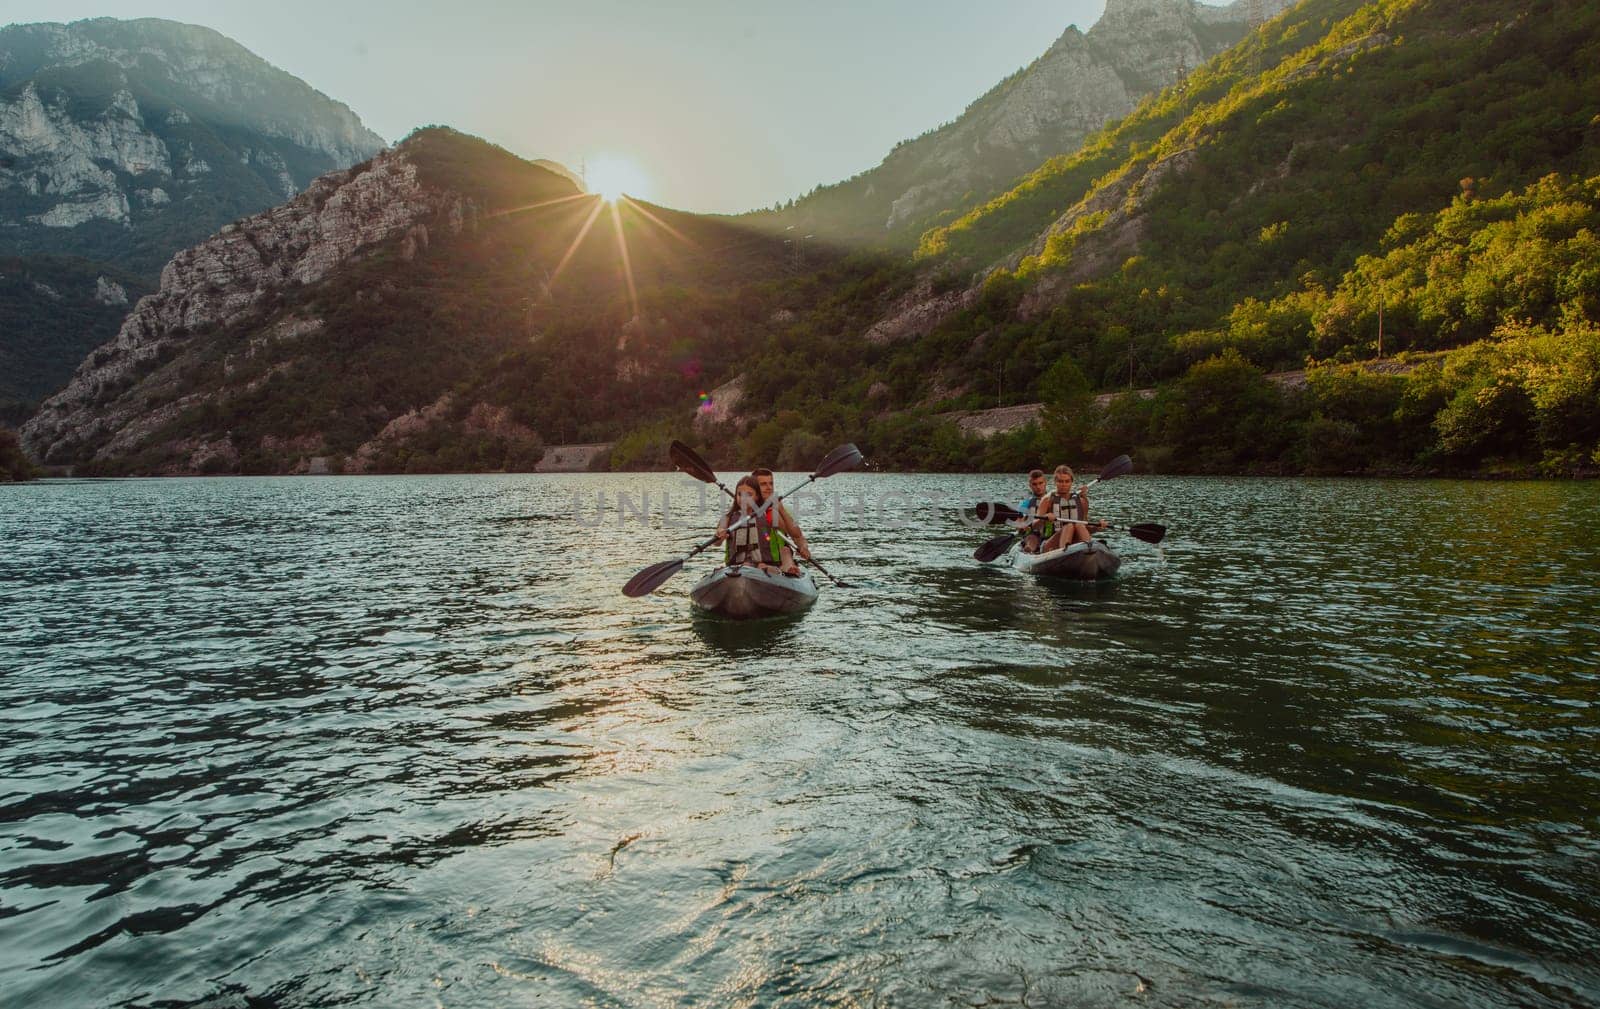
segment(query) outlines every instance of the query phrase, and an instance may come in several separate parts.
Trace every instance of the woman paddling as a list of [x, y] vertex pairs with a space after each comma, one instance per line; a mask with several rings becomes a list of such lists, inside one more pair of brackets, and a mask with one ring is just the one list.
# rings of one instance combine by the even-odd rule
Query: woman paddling
[[[1057, 467], [1054, 473], [1055, 489], [1038, 503], [1037, 514], [1044, 517], [1045, 524], [1041, 533], [1047, 538], [1040, 548], [1040, 553], [1048, 553], [1079, 542], [1089, 542], [1092, 538], [1091, 527], [1088, 522], [1089, 504], [1086, 489], [1074, 486], [1074, 475], [1071, 468], [1063, 464]], [[1102, 520], [1094, 525], [1094, 531], [1104, 530], [1108, 524]]]

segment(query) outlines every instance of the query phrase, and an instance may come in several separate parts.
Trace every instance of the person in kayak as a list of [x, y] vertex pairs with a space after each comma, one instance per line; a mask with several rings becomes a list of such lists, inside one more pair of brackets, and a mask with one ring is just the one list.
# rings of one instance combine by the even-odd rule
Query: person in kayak
[[[751, 565], [768, 572], [777, 571], [783, 560], [783, 551], [789, 549], [782, 542], [781, 535], [772, 529], [764, 511], [757, 506], [761, 496], [760, 485], [754, 475], [741, 477], [736, 486], [734, 503], [720, 521], [715, 535], [717, 540], [726, 543], [725, 562], [728, 566]], [[752, 520], [730, 533], [730, 526], [746, 516]]]
[[756, 478], [761, 494], [759, 507], [763, 508], [766, 521], [775, 530], [782, 534], [784, 541], [780, 548], [781, 568], [785, 574], [797, 576], [800, 572], [795, 556], [797, 551], [800, 558], [811, 560], [811, 555], [806, 538], [794, 516], [782, 502], [778, 501], [774, 509], [775, 482], [772, 470], [758, 467], [751, 475]]
[[1022, 517], [1011, 523], [1015, 528], [1027, 530], [1023, 537], [1021, 549], [1030, 554], [1038, 552], [1043, 536], [1033, 521], [1040, 516], [1037, 511], [1038, 505], [1046, 492], [1046, 475], [1042, 469], [1033, 469], [1028, 475], [1029, 494], [1020, 502], [1017, 509]]
[[1092, 538], [1092, 532], [1107, 529], [1107, 523], [1102, 520], [1092, 526], [1089, 523], [1089, 504], [1085, 488], [1074, 486], [1074, 474], [1070, 467], [1063, 464], [1057, 467], [1054, 473], [1055, 489], [1038, 503], [1036, 510], [1044, 522], [1041, 532], [1045, 539], [1039, 552], [1047, 553], [1080, 542], [1089, 542]]

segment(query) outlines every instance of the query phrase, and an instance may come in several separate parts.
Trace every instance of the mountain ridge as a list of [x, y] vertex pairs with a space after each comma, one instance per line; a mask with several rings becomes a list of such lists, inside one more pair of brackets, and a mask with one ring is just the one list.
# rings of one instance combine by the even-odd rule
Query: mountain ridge
[[[1472, 0], [1447, 7], [1424, 0], [1307, 0], [1089, 138], [1078, 151], [1048, 160], [995, 198], [927, 234], [909, 272], [819, 322], [803, 322], [742, 378], [743, 401], [768, 408], [730, 417], [719, 436], [743, 432], [748, 444], [774, 415], [824, 441], [856, 432], [893, 466], [1029, 468], [1043, 456], [1089, 457], [1141, 445], [1147, 466], [1190, 471], [1579, 472], [1600, 462], [1589, 424], [1600, 412], [1600, 311], [1593, 246], [1567, 222], [1592, 220], [1591, 181], [1600, 168], [1600, 14], [1575, 0]], [[1427, 270], [1379, 283], [1372, 262], [1425, 221], [1471, 220], [1452, 201], [1542, 215], [1540, 227], [1508, 237], [1482, 227], [1517, 270], [1505, 275], [1474, 266], [1451, 244], [1429, 254]], [[1053, 399], [1057, 420], [985, 442], [968, 438], [943, 414]], [[1436, 299], [1492, 304], [1484, 285], [1532, 287], [1535, 316], [1440, 311]], [[1357, 366], [1372, 354], [1422, 349], [1444, 356], [1411, 372], [1368, 374]], [[1302, 388], [1278, 388], [1264, 373], [1301, 370], [1315, 378]], [[1097, 406], [1094, 396], [1137, 385], [1158, 391]], [[1377, 302], [1388, 299], [1388, 333], [1379, 344]], [[1552, 173], [1560, 182], [1512, 197]]]
[[594, 395], [601, 388], [657, 409], [663, 396], [693, 400], [706, 362], [726, 361], [741, 329], [766, 317], [765, 300], [749, 283], [782, 276], [790, 264], [781, 243], [722, 222], [628, 201], [612, 205], [580, 190], [571, 179], [449, 128], [429, 127], [364, 163], [323, 177], [283, 205], [225, 227], [167, 263], [159, 291], [140, 300], [113, 340], [89, 355], [64, 390], [47, 400], [23, 429], [24, 442], [37, 459], [86, 473], [306, 472], [320, 458], [342, 472], [535, 464], [545, 438], [588, 437], [627, 424]]
[[[1171, 83], [1244, 36], [1247, 24], [1244, 3], [1210, 7], [1191, 0], [1113, 0], [1087, 33], [1070, 25], [1040, 56], [975, 99], [954, 120], [900, 143], [878, 164], [845, 181], [815, 189], [775, 216], [775, 222], [834, 237], [873, 241], [910, 242], [938, 215], [961, 210], [1030, 170], [1050, 156], [1071, 151], [1091, 132], [1131, 111], [1143, 97]], [[1287, 6], [1286, 0], [1265, 0], [1265, 10], [1276, 12]]]
[[[178, 249], [198, 241], [228, 222], [266, 208], [300, 191], [322, 172], [347, 166], [382, 149], [384, 140], [364, 127], [351, 110], [209, 28], [158, 19], [98, 18], [75, 22], [10, 25], [0, 29], [0, 257], [70, 257], [109, 277], [131, 277], [136, 292], [153, 289], [161, 266]], [[115, 331], [102, 319], [83, 329], [57, 325], [44, 302], [12, 303], [15, 312], [0, 329], [1, 401], [31, 400], [54, 390], [84, 353]], [[78, 318], [93, 313], [96, 283], [57, 292]]]

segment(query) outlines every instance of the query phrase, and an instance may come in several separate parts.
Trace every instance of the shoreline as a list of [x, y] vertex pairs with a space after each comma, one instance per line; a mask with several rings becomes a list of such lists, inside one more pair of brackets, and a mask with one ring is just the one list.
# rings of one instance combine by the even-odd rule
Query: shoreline
[[[98, 482], [143, 480], [330, 479], [466, 476], [530, 476], [552, 478], [584, 476], [668, 475], [679, 471], [668, 469], [595, 470], [584, 471], [484, 470], [372, 473], [214, 473], [76, 474], [62, 468], [43, 469], [33, 478], [17, 481], [0, 481], [0, 486], [56, 482]], [[1327, 473], [1213, 472], [1137, 472], [1133, 475], [1145, 477], [1199, 479], [1251, 479], [1267, 481], [1311, 480], [1386, 481], [1422, 482], [1431, 481], [1528, 483], [1532, 482], [1577, 483], [1600, 479], [1600, 468], [1587, 468], [1567, 475], [1540, 474], [1532, 470], [1501, 472], [1463, 471], [1394, 471]], [[951, 470], [897, 470], [862, 468], [860, 475], [898, 476], [1018, 477], [1023, 471]], [[1085, 476], [1097, 473], [1097, 469], [1079, 468]], [[733, 473], [739, 470], [718, 468], [719, 472]], [[800, 470], [777, 472], [799, 474]]]

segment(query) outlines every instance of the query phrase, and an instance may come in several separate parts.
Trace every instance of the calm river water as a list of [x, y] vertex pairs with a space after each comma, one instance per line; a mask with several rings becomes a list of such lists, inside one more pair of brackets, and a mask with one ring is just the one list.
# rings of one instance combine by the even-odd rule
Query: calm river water
[[1100, 589], [1060, 589], [969, 559], [987, 533], [962, 526], [954, 502], [1020, 496], [1014, 479], [848, 474], [819, 487], [850, 496], [807, 519], [818, 554], [849, 580], [800, 621], [741, 628], [690, 619], [686, 593], [699, 562], [654, 597], [629, 601], [617, 590], [632, 572], [701, 538], [697, 529], [618, 521], [615, 494], [670, 491], [679, 516], [697, 488], [680, 477], [607, 475], [67, 482], [0, 488], [0, 1006], [349, 1006], [1578, 1006], [1600, 998], [1600, 484], [1123, 479], [1095, 490], [1099, 513], [1173, 527], [1163, 550], [1127, 541], [1121, 579]]

